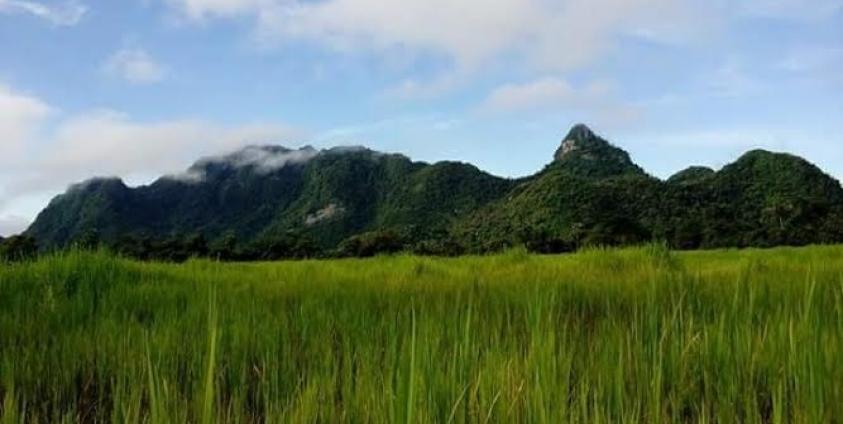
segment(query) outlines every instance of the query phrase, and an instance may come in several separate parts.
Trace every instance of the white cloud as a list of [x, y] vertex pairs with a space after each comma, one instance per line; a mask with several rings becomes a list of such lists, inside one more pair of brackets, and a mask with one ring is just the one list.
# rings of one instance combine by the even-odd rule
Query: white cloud
[[73, 26], [79, 23], [88, 10], [86, 6], [73, 0], [54, 5], [47, 5], [41, 2], [26, 0], [0, 0], [0, 13], [27, 13], [46, 20], [55, 25], [62, 26]]
[[[232, 153], [207, 157], [201, 160], [199, 164], [206, 164], [210, 163], [223, 164], [239, 168], [246, 167], [253, 167], [258, 173], [270, 173], [291, 164], [304, 164], [323, 153], [310, 146], [295, 150], [279, 149], [263, 146], [247, 146]], [[169, 175], [170, 178], [190, 183], [201, 182], [206, 178], [204, 171], [191, 168], [185, 172]]]
[[557, 105], [568, 106], [591, 95], [587, 93], [580, 92], [572, 87], [567, 81], [557, 78], [545, 78], [522, 84], [507, 84], [497, 88], [490, 95], [485, 104], [486, 108], [496, 111], [505, 111], [529, 109]]
[[[626, 40], [634, 39], [673, 45], [715, 41], [722, 35], [743, 24], [747, 18], [765, 17], [798, 22], [832, 17], [843, 12], [843, 0], [775, 0], [496, 0], [492, 4], [484, 0], [165, 0], [189, 20], [203, 21], [214, 18], [253, 19], [256, 39], [265, 44], [283, 43], [292, 40], [306, 40], [344, 52], [378, 53], [387, 63], [390, 57], [447, 57], [453, 65], [424, 81], [412, 76], [382, 93], [382, 97], [404, 99], [437, 97], [472, 80], [479, 70], [502, 63], [533, 75], [569, 75], [573, 71], [598, 65]], [[719, 96], [743, 95], [758, 88], [744, 70], [724, 67], [714, 76], [725, 81], [710, 87]]]
[[513, 55], [525, 60], [530, 66], [550, 70], [569, 70], [589, 63], [612, 47], [619, 36], [646, 34], [653, 39], [684, 38], [701, 18], [696, 1], [674, 0], [496, 0], [493, 5], [486, 0], [411, 0], [393, 1], [371, 0], [167, 0], [189, 19], [202, 20], [214, 17], [251, 16], [256, 20], [258, 38], [264, 42], [292, 39], [313, 40], [339, 50], [366, 50], [383, 51], [408, 50], [444, 54], [453, 60], [457, 69], [474, 69], [502, 55]]
[[596, 80], [580, 87], [571, 85], [567, 80], [553, 77], [548, 77], [520, 84], [507, 84], [494, 89], [481, 106], [481, 111], [495, 113], [527, 112], [532, 113], [544, 111], [557, 112], [564, 112], [579, 119], [611, 126], [638, 118], [641, 112], [635, 105], [622, 102], [617, 98], [615, 85], [610, 81]]
[[97, 175], [105, 176], [158, 175], [180, 170], [199, 156], [235, 149], [250, 144], [289, 141], [299, 133], [285, 126], [256, 124], [230, 128], [199, 120], [177, 120], [147, 123], [133, 121], [126, 115], [111, 111], [100, 111], [85, 115], [72, 117], [59, 124], [48, 146], [38, 160], [37, 168], [45, 170], [42, 174], [22, 184], [23, 188], [40, 188], [57, 179], [69, 182]]
[[23, 153], [27, 142], [34, 136], [39, 126], [51, 111], [50, 107], [39, 99], [12, 91], [9, 87], [0, 84], [0, 166], [5, 166]]
[[64, 190], [70, 183], [96, 176], [117, 176], [127, 178], [150, 178], [183, 170], [197, 158], [254, 144], [288, 143], [302, 136], [300, 132], [283, 125], [259, 124], [236, 126], [225, 126], [202, 120], [187, 119], [150, 122], [139, 122], [124, 114], [112, 111], [98, 111], [53, 119], [48, 112], [52, 109], [43, 101], [17, 93], [0, 85], [0, 144], [0, 215], [21, 214], [12, 207], [17, 200], [46, 192], [54, 194]]
[[512, 47], [519, 37], [526, 36], [526, 24], [538, 20], [540, 10], [536, 2], [527, 0], [498, 0], [492, 8], [484, 0], [414, 0], [385, 2], [377, 0], [334, 0], [322, 2], [297, 2], [289, 6], [263, 10], [260, 17], [264, 36], [270, 37], [275, 35], [316, 39], [339, 49], [358, 48], [379, 50], [406, 47], [447, 53], [460, 63], [469, 64], [477, 63], [504, 49]]
[[121, 49], [109, 58], [103, 66], [103, 71], [112, 76], [118, 77], [134, 84], [150, 84], [162, 81], [166, 76], [167, 71], [165, 67], [159, 63], [144, 50], [140, 49]]
[[17, 215], [4, 215], [0, 217], [0, 236], [8, 236], [21, 233], [25, 230], [30, 223], [30, 219]]

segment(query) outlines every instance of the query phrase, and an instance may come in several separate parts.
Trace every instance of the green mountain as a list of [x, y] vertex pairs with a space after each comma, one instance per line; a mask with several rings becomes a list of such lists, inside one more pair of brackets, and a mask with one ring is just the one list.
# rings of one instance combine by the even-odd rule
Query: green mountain
[[590, 128], [582, 124], [578, 124], [571, 129], [554, 155], [554, 161], [548, 168], [555, 168], [563, 172], [584, 177], [608, 177], [624, 175], [642, 175], [646, 173], [633, 162], [627, 152], [613, 145], [593, 132]]
[[182, 174], [162, 177], [150, 185], [131, 189], [116, 179], [95, 179], [74, 186], [51, 202], [27, 231], [43, 246], [61, 247], [93, 235], [100, 241], [112, 243], [126, 236], [164, 238], [198, 234], [209, 240], [232, 236], [243, 242], [276, 237], [293, 231], [305, 234], [323, 249], [335, 247], [340, 241], [356, 234], [388, 228], [410, 233], [419, 238], [446, 231], [451, 221], [471, 212], [508, 192], [512, 182], [485, 173], [470, 165], [450, 162], [431, 165], [412, 161], [401, 155], [381, 153], [362, 148], [341, 148], [319, 151], [310, 147], [294, 150], [276, 146], [252, 146], [225, 156], [202, 159]]
[[500, 200], [464, 219], [453, 229], [472, 251], [486, 251], [533, 241], [566, 246], [585, 244], [626, 244], [642, 242], [652, 238], [653, 207], [658, 204], [660, 181], [648, 175], [630, 159], [628, 153], [612, 145], [583, 125], [577, 125], [566, 136], [554, 156], [554, 161], [533, 177], [528, 178]]
[[318, 150], [308, 147], [296, 150], [275, 146], [252, 146], [224, 156], [202, 159], [180, 175], [165, 176], [147, 186], [129, 188], [118, 179], [96, 179], [74, 186], [53, 200], [26, 232], [47, 249], [93, 239], [112, 245], [127, 237], [153, 239], [182, 238], [220, 243], [256, 244], [258, 250], [287, 249], [305, 244], [320, 252], [331, 252], [339, 246], [352, 254], [409, 248], [431, 253], [487, 252], [522, 243], [539, 252], [563, 251], [586, 245], [610, 245], [640, 243], [659, 238], [678, 248], [766, 246], [843, 242], [843, 190], [838, 182], [804, 159], [784, 154], [753, 150], [719, 171], [701, 167], [691, 167], [663, 181], [651, 176], [633, 162], [628, 153], [606, 141], [584, 125], [577, 125], [565, 136], [550, 164], [534, 175], [516, 180], [496, 177], [467, 164], [451, 162], [431, 164], [415, 162], [401, 155], [380, 153], [359, 147]]
[[675, 176], [667, 182], [662, 198], [661, 226], [667, 238], [684, 247], [734, 247], [790, 245], [843, 242], [843, 190], [838, 182], [804, 159], [787, 154], [756, 150], [747, 153], [718, 172], [696, 171], [693, 176], [689, 174]]
[[691, 184], [712, 176], [716, 174], [716, 171], [708, 167], [700, 166], [692, 166], [680, 171], [668, 178], [668, 183], [681, 184]]

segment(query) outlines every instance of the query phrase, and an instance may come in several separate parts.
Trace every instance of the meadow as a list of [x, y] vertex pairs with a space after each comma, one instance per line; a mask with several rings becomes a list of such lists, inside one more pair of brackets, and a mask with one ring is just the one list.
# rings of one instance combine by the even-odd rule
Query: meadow
[[0, 422], [150, 422], [465, 423], [507, 422], [524, 423], [678, 422], [699, 423], [814, 423], [843, 421], [843, 246], [674, 253], [654, 245], [620, 250], [595, 249], [563, 256], [536, 256], [517, 250], [494, 256], [427, 258], [401, 255], [366, 259], [237, 264], [195, 259], [182, 264], [143, 263], [119, 258], [106, 252], [66, 252], [23, 263], [0, 265]]

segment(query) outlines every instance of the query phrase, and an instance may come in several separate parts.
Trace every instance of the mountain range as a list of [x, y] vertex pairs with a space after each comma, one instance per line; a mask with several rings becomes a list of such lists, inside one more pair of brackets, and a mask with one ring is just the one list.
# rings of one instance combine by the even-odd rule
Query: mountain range
[[95, 178], [73, 186], [50, 202], [24, 234], [35, 238], [43, 249], [60, 248], [94, 237], [100, 243], [115, 245], [151, 240], [198, 238], [209, 245], [248, 246], [273, 246], [273, 241], [284, 240], [282, 250], [306, 241], [308, 252], [366, 254], [387, 250], [412, 250], [424, 253], [444, 254], [488, 252], [522, 244], [537, 252], [565, 251], [587, 245], [621, 245], [660, 240], [681, 249], [790, 245], [843, 242], [843, 190], [840, 183], [804, 159], [789, 154], [752, 150], [720, 170], [694, 166], [663, 180], [650, 176], [623, 151], [581, 124], [570, 129], [549, 164], [534, 175], [518, 179], [499, 178], [463, 162], [422, 163], [398, 154], [379, 153], [359, 146], [320, 150], [308, 147], [295, 150], [277, 146], [251, 146], [226, 155], [201, 159], [181, 174], [164, 176], [149, 185], [132, 188], [115, 178]]

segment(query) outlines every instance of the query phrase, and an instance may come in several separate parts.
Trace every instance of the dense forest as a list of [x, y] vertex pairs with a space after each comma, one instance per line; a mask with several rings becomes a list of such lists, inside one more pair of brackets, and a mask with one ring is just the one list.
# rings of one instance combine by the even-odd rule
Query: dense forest
[[381, 153], [363, 148], [303, 149], [293, 150], [275, 146], [254, 146], [223, 156], [202, 159], [182, 174], [162, 177], [150, 185], [131, 188], [116, 178], [97, 178], [75, 185], [53, 200], [24, 234], [0, 241], [0, 256], [13, 259], [72, 246], [107, 248], [135, 258], [180, 261], [196, 255], [227, 260], [269, 260], [289, 258], [364, 256], [401, 251], [430, 255], [454, 255], [492, 252], [518, 245], [539, 253], [560, 253], [594, 245], [611, 246], [637, 244], [656, 240], [678, 249], [821, 244], [843, 242], [843, 190], [838, 182], [804, 159], [792, 155], [754, 150], [719, 170], [693, 166], [663, 181], [647, 174], [628, 154], [579, 124], [566, 135], [550, 163], [537, 174], [517, 180], [492, 176], [469, 164], [450, 162], [431, 164], [412, 161], [402, 155]]

